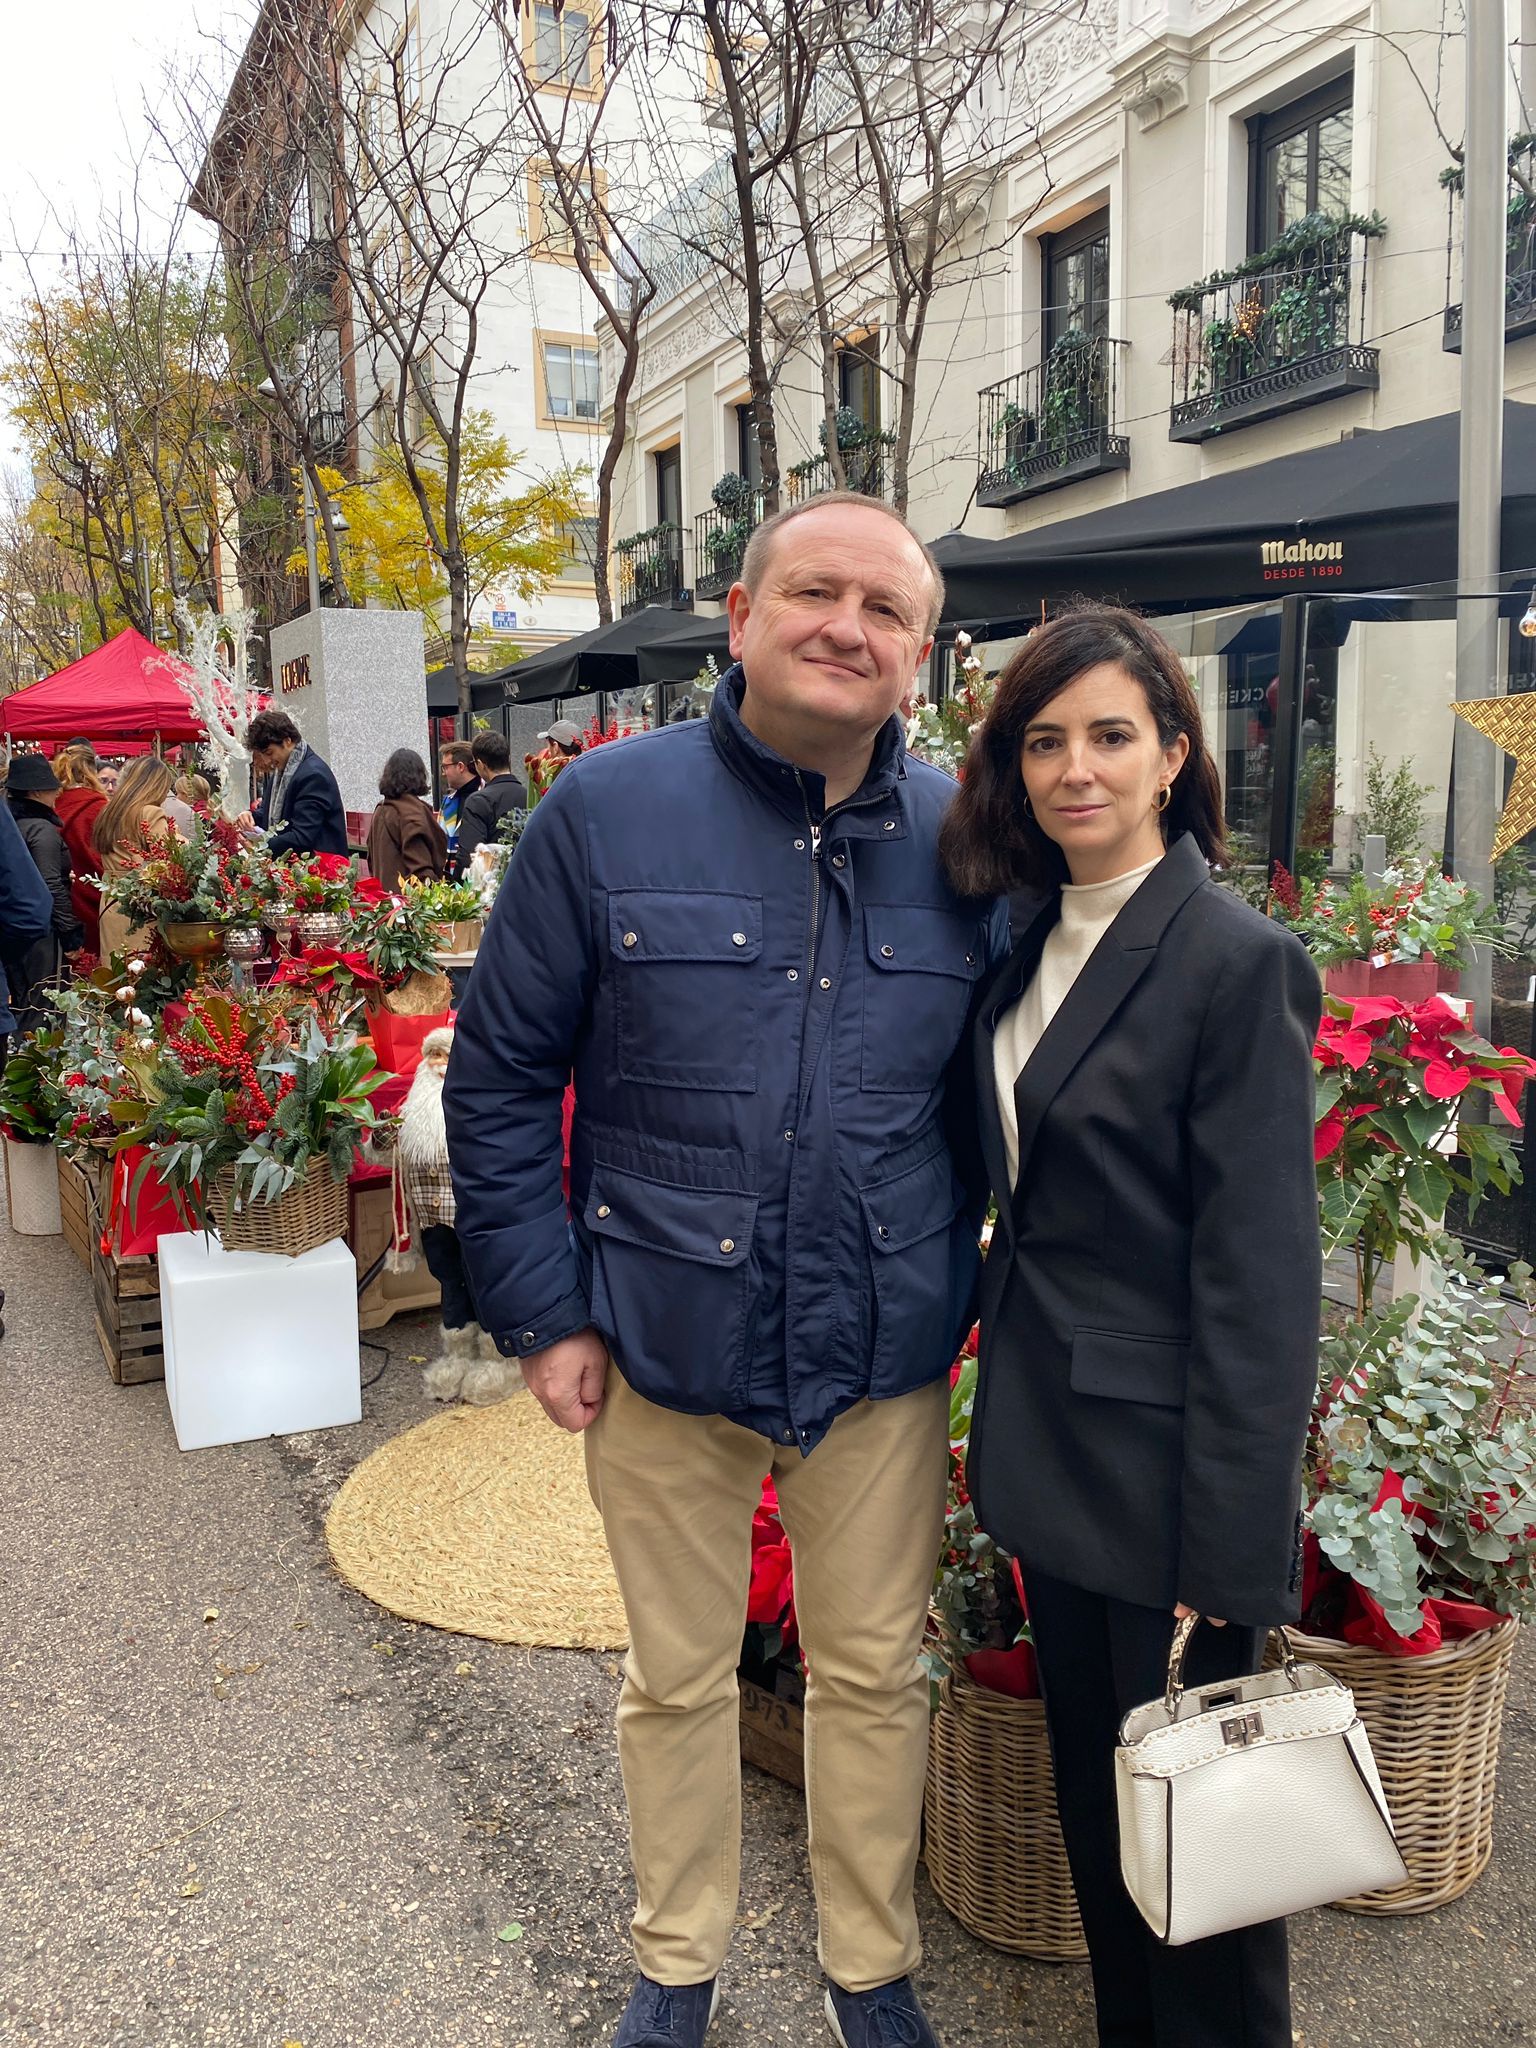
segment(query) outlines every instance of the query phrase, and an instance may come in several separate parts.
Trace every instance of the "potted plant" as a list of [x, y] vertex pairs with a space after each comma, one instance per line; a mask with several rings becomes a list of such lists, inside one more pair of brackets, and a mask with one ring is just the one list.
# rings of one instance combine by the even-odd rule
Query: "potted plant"
[[1536, 1422], [1521, 1384], [1536, 1314], [1530, 1267], [1513, 1267], [1507, 1283], [1479, 1272], [1456, 1244], [1440, 1242], [1444, 1286], [1421, 1302], [1410, 1295], [1331, 1332], [1322, 1345], [1320, 1389], [1307, 1451], [1302, 1653], [1350, 1685], [1369, 1735], [1410, 1877], [1394, 1890], [1340, 1903], [1368, 1912], [1421, 1912], [1464, 1893], [1489, 1860], [1501, 1709], [1518, 1623], [1536, 1613]]
[[128, 1190], [130, 1213], [149, 1167], [153, 1167], [186, 1228], [206, 1229], [216, 1221], [226, 1247], [297, 1254], [344, 1234], [347, 1184], [359, 1144], [379, 1123], [368, 1098], [384, 1079], [369, 1045], [327, 1029], [312, 1006], [292, 1012], [286, 993], [242, 1000], [230, 995], [195, 992], [188, 999], [186, 1021], [124, 1051], [125, 1093], [113, 1108], [120, 1150], [142, 1145], [147, 1155]]
[[336, 946], [346, 934], [346, 917], [359, 887], [357, 858], [329, 854], [291, 855], [272, 861], [274, 897], [296, 922], [297, 935], [306, 946]]
[[7, 1202], [11, 1228], [24, 1235], [54, 1235], [62, 1232], [57, 1168], [52, 1147], [62, 1108], [50, 1076], [51, 1060], [60, 1034], [41, 1031], [21, 1040], [11, 1051], [0, 1079], [0, 1131], [3, 1135]]
[[1345, 884], [1292, 876], [1277, 862], [1271, 876], [1270, 913], [1300, 937], [1317, 962], [1329, 994], [1344, 997], [1376, 995], [1420, 1003], [1437, 991], [1454, 991], [1475, 947], [1484, 946], [1502, 954], [1510, 948], [1498, 910], [1478, 896], [1464, 881], [1445, 875], [1432, 860], [1387, 869], [1376, 884], [1357, 872]]
[[483, 927], [481, 893], [469, 882], [430, 881], [406, 883], [402, 892], [413, 919], [426, 925], [434, 936], [439, 950], [457, 955], [477, 951]]
[[[1314, 1051], [1317, 1080], [1316, 1157], [1325, 1248], [1350, 1251], [1355, 1263], [1358, 1314], [1369, 1312], [1381, 1273], [1402, 1247], [1417, 1258], [1431, 1253], [1452, 1194], [1460, 1191], [1472, 1212], [1490, 1186], [1505, 1194], [1521, 1175], [1507, 1126], [1519, 1126], [1518, 1096], [1536, 1064], [1526, 1056], [1497, 1050], [1470, 1029], [1450, 1003], [1436, 997], [1412, 1009], [1392, 996], [1356, 1000], [1327, 997]], [[1461, 1115], [1462, 1097], [1483, 1095], [1500, 1122], [1475, 1122]]]
[[263, 847], [248, 844], [233, 821], [199, 808], [187, 837], [151, 838], [141, 826], [139, 843], [126, 854], [120, 873], [102, 882], [103, 902], [121, 910], [137, 925], [153, 927], [171, 956], [201, 971], [223, 951], [225, 932], [255, 897], [266, 895], [271, 887], [269, 858]]

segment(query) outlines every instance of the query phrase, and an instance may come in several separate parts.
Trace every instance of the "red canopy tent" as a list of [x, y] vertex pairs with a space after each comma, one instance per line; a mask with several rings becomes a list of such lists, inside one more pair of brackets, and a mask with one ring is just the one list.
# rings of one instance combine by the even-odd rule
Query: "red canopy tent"
[[0, 732], [15, 740], [61, 743], [77, 735], [90, 739], [102, 753], [138, 751], [154, 740], [175, 743], [204, 739], [205, 731], [177, 680], [178, 671], [191, 672], [188, 664], [160, 649], [130, 627], [102, 647], [46, 679], [0, 698]]

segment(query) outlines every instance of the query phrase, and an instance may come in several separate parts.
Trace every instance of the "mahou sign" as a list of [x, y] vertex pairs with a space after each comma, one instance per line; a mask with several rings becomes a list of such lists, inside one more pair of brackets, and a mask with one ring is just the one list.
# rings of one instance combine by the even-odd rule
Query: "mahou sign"
[[1323, 542], [1270, 540], [1259, 544], [1265, 582], [1311, 579], [1342, 578], [1344, 571], [1344, 543], [1340, 541]]

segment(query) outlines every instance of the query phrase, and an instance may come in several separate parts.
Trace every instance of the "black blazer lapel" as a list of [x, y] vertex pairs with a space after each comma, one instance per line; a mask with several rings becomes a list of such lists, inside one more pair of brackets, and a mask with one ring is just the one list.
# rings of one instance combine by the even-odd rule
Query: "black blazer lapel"
[[[1209, 869], [1192, 835], [1186, 834], [1172, 847], [1123, 908], [1080, 973], [1019, 1076], [1014, 1092], [1019, 1134], [1019, 1188], [1023, 1186], [1026, 1169], [1044, 1115], [1068, 1078], [1151, 964], [1166, 927], [1190, 896], [1209, 881]], [[1001, 1124], [998, 1118], [998, 1141], [1001, 1146]]]

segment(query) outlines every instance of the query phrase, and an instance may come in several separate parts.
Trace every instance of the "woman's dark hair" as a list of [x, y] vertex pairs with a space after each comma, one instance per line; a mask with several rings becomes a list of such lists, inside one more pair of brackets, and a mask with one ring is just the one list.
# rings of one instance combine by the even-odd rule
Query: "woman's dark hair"
[[1191, 832], [1209, 864], [1225, 861], [1225, 835], [1219, 777], [1205, 742], [1198, 703], [1181, 663], [1168, 642], [1137, 614], [1112, 606], [1086, 606], [1060, 615], [1032, 633], [1004, 668], [992, 706], [971, 745], [959, 792], [940, 827], [939, 854], [954, 888], [967, 897], [986, 898], [1067, 881], [1066, 858], [1027, 810], [1022, 771], [1024, 733], [1049, 702], [1087, 671], [1106, 663], [1123, 667], [1142, 686], [1162, 745], [1169, 746], [1182, 732], [1190, 750], [1170, 789], [1170, 799], [1161, 820], [1167, 844]]
[[397, 748], [388, 758], [381, 773], [378, 787], [381, 796], [387, 800], [408, 795], [424, 797], [430, 786], [426, 764], [418, 753], [408, 748]]

